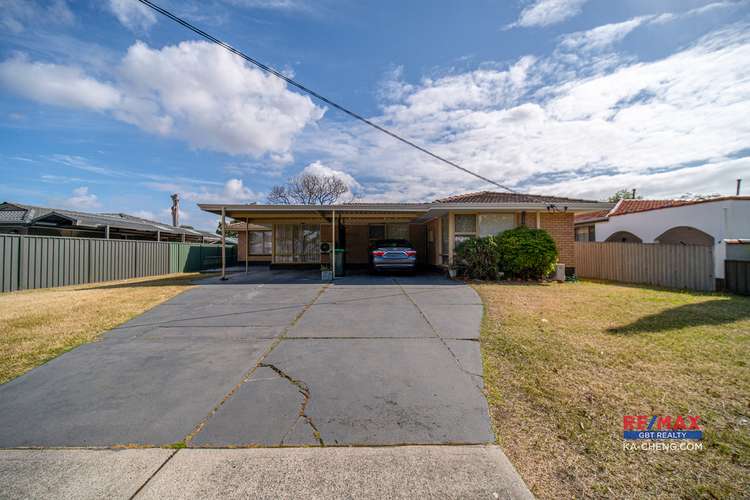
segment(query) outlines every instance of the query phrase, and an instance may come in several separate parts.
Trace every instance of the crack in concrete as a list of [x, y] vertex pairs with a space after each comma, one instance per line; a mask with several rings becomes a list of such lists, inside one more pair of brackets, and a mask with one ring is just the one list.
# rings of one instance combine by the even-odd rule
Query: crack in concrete
[[158, 467], [153, 472], [138, 488], [129, 498], [129, 500], [132, 500], [139, 496], [140, 494], [148, 484], [167, 464], [180, 450], [176, 450], [168, 456]]
[[318, 429], [310, 416], [306, 414], [306, 409], [310, 399], [310, 390], [308, 385], [304, 382], [294, 378], [273, 364], [266, 363], [262, 363], [258, 366], [269, 368], [275, 372], [281, 377], [293, 384], [303, 396], [303, 400], [300, 406], [298, 417], [282, 438], [280, 444], [283, 445], [286, 438], [295, 428], [300, 419], [304, 420], [311, 428], [315, 438], [321, 446], [326, 446]]
[[445, 340], [437, 331], [437, 330], [427, 317], [426, 315], [402, 285], [397, 280], [392, 278], [394, 283], [400, 288], [402, 292], [409, 300], [417, 310], [423, 319], [427, 324], [436, 338], [440, 340], [440, 341], [450, 354], [453, 359], [460, 370], [469, 375], [474, 386], [479, 390], [480, 394], [484, 395], [483, 387], [479, 384], [475, 383], [475, 377], [483, 378], [483, 376], [473, 373], [465, 368], [458, 357]]
[[314, 304], [331, 284], [325, 284], [320, 289], [313, 299], [307, 304], [302, 309], [289, 324], [284, 329], [264, 353], [260, 357], [256, 365], [246, 372], [242, 378], [212, 409], [206, 417], [202, 419], [190, 433], [185, 437], [184, 441], [188, 447], [195, 436], [202, 431], [208, 422], [219, 410], [239, 389], [239, 388], [250, 380], [257, 369], [262, 366], [265, 359], [286, 337], [290, 329], [294, 327], [309, 308]]

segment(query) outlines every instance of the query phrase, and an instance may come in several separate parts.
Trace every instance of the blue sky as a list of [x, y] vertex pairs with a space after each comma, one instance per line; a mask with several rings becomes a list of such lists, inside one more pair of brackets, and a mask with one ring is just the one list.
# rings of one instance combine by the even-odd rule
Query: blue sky
[[[750, 1], [647, 0], [558, 0], [363, 2], [288, 0], [159, 0], [159, 4], [340, 103], [485, 176], [519, 190], [600, 199], [621, 188], [636, 188], [648, 198], [733, 193], [735, 181], [750, 170]], [[197, 202], [262, 202], [271, 186], [303, 171], [341, 176], [358, 199], [376, 201], [417, 201], [493, 187], [422, 155], [293, 90], [130, 0], [0, 0], [0, 199], [82, 210], [126, 212], [168, 221], [169, 193], [183, 194], [183, 222], [210, 229], [216, 220], [195, 208]]]

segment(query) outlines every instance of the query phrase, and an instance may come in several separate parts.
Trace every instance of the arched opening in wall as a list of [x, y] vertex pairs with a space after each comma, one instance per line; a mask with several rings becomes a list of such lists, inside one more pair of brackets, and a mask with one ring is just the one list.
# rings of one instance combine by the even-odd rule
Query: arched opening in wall
[[666, 231], [654, 240], [661, 244], [688, 245], [713, 246], [715, 242], [714, 238], [709, 234], [695, 228], [686, 226], [682, 226], [672, 228]]
[[635, 235], [627, 231], [618, 231], [609, 236], [606, 240], [606, 242], [613, 242], [636, 243], [642, 243], [642, 239]]

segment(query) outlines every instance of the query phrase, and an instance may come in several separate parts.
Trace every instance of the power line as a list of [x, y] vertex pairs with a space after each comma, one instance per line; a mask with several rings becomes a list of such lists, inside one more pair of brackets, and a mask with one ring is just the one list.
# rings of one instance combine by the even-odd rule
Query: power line
[[310, 89], [302, 84], [288, 77], [271, 67], [258, 61], [226, 43], [200, 29], [172, 13], [148, 0], [137, 0], [141, 3], [178, 23], [204, 38], [224, 48], [263, 70], [283, 80], [287, 83], [331, 106], [395, 139], [416, 149], [440, 161], [475, 177], [511, 192], [515, 191], [499, 183], [461, 166], [405, 138], [338, 104]]

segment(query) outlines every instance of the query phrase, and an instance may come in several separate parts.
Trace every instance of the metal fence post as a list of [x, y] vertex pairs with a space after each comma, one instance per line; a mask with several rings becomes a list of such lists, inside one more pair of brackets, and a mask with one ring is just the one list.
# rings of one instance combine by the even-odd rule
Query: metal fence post
[[138, 251], [140, 250], [138, 245], [136, 244], [137, 245], [133, 245], [133, 274], [135, 277], [139, 277], [138, 260]]
[[88, 247], [86, 267], [87, 267], [87, 274], [86, 283], [91, 283], [91, 279], [92, 271], [91, 269], [93, 260], [92, 255], [92, 246], [95, 240], [88, 240], [86, 246]]
[[23, 290], [27, 288], [28, 284], [28, 242], [25, 236], [21, 234], [19, 237], [19, 256], [18, 263], [19, 261], [18, 278], [18, 290]]

